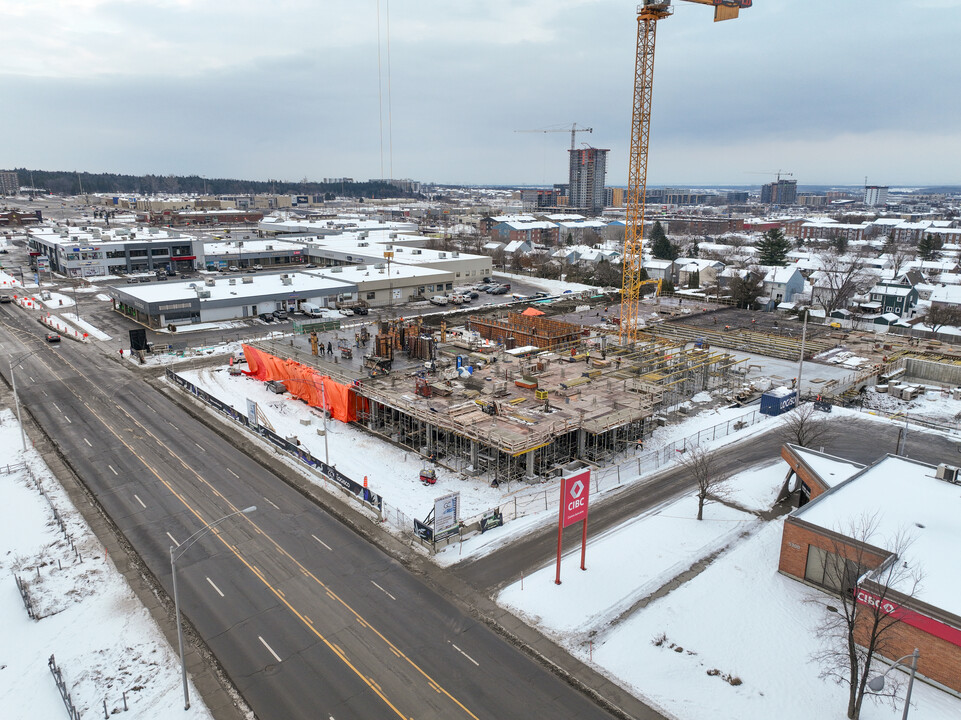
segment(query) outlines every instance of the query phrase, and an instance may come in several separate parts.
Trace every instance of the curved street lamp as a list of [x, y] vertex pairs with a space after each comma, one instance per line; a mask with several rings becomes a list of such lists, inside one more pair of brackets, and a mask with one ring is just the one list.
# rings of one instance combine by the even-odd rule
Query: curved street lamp
[[907, 689], [902, 717], [902, 720], [907, 720], [912, 692], [919, 656], [919, 649], [916, 648], [912, 654], [906, 655], [899, 659], [884, 673], [871, 679], [868, 683], [869, 689], [874, 692], [878, 692], [882, 690], [885, 684], [884, 679], [886, 675], [899, 666], [904, 667], [901, 662], [908, 658], [912, 658], [910, 669], [910, 677]]
[[[238, 514], [249, 514], [257, 510], [256, 506], [252, 506], [230, 513], [208, 524], [190, 536], [181, 544], [176, 547], [170, 545], [170, 557], [176, 616], [184, 698], [184, 709], [188, 711], [190, 704], [184, 655], [183, 638], [176, 573], [176, 561], [194, 544], [207, 533], [224, 521]], [[175, 549], [180, 551], [175, 553]]]
[[23, 453], [27, 451], [24, 428], [21, 417], [21, 412], [15, 377], [14, 368], [15, 364], [19, 365], [23, 360], [39, 352], [43, 348], [38, 348], [23, 354], [15, 359], [9, 358], [9, 368], [12, 391], [14, 396], [18, 423], [20, 427]]

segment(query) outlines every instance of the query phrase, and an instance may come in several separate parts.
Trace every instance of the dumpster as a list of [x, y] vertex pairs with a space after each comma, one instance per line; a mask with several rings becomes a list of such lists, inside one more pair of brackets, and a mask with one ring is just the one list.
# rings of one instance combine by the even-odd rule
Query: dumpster
[[782, 387], [774, 388], [762, 394], [760, 405], [760, 412], [765, 415], [776, 416], [794, 409], [797, 405], [797, 392], [783, 386]]

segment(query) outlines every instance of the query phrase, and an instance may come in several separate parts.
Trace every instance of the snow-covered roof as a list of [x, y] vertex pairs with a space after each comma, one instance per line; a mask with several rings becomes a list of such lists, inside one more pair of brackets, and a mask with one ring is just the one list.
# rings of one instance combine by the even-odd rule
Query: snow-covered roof
[[516, 240], [508, 243], [504, 248], [504, 252], [508, 253], [512, 253], [517, 251], [524, 247], [529, 247], [529, 242], [521, 240]]
[[901, 531], [907, 530], [913, 541], [901, 561], [923, 568], [923, 582], [915, 594], [916, 599], [956, 615], [961, 615], [961, 576], [958, 572], [954, 549], [961, 546], [961, 525], [956, 521], [961, 509], [961, 487], [935, 477], [935, 466], [902, 457], [887, 455], [875, 464], [860, 471], [791, 514], [817, 526], [844, 534], [863, 516], [871, 517], [878, 523], [875, 535], [868, 541], [881, 548]]
[[894, 297], [906, 297], [912, 292], [913, 288], [908, 286], [890, 285], [876, 285], [870, 289], [870, 294], [876, 294]]
[[955, 285], [947, 285], [945, 286], [940, 286], [934, 289], [931, 294], [930, 301], [934, 303], [938, 302], [946, 304], [961, 304], [961, 286]]
[[865, 465], [813, 450], [790, 444], [791, 451], [812, 471], [821, 479], [826, 486], [833, 487], [846, 480], [865, 468]]
[[653, 269], [668, 269], [674, 264], [671, 260], [651, 259], [643, 261], [643, 267]]
[[781, 267], [771, 268], [765, 276], [764, 281], [765, 282], [781, 284], [789, 282], [799, 272], [797, 268], [793, 266], [789, 266], [787, 267]]
[[[196, 299], [199, 291], [210, 292], [209, 298], [200, 298], [201, 305], [230, 299], [241, 305], [245, 298], [275, 295], [292, 295], [297, 293], [301, 296], [312, 297], [355, 291], [355, 286], [348, 280], [337, 281], [303, 272], [294, 272], [285, 274], [274, 273], [228, 277], [216, 277], [213, 286], [201, 281], [187, 281], [116, 286], [118, 291], [148, 303]], [[285, 278], [291, 280], [289, 285], [284, 283]]]
[[519, 231], [551, 229], [557, 227], [555, 223], [544, 221], [538, 221], [534, 220], [528, 221], [510, 220], [499, 224], [507, 225], [510, 229]]

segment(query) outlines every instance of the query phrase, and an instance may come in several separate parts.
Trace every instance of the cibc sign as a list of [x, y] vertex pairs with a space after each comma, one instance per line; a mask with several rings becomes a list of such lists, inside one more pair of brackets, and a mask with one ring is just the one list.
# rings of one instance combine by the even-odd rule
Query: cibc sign
[[578, 522], [583, 522], [582, 535], [581, 561], [580, 566], [582, 570], [586, 570], [585, 562], [587, 525], [590, 487], [590, 469], [586, 469], [563, 478], [561, 483], [557, 549], [556, 573], [555, 584], [561, 584], [560, 573], [563, 529]]
[[562, 528], [586, 519], [588, 514], [590, 483], [590, 469], [563, 479], [562, 490]]

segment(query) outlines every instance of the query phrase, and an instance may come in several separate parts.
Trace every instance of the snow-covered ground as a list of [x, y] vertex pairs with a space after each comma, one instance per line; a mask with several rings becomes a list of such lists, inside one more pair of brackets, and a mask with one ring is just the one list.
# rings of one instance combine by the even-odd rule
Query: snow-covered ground
[[567, 291], [574, 293], [578, 293], [584, 291], [599, 292], [600, 289], [594, 286], [577, 283], [535, 277], [522, 274], [515, 274], [496, 271], [493, 274], [496, 279], [508, 279], [523, 283], [549, 293], [559, 295]]
[[880, 393], [871, 388], [864, 395], [864, 408], [889, 416], [908, 417], [909, 424], [912, 417], [941, 424], [955, 428], [961, 427], [961, 402], [952, 399], [950, 393], [937, 386], [922, 387], [926, 391], [913, 401], [906, 401], [887, 393]]
[[[680, 720], [711, 720], [844, 718], [847, 689], [819, 678], [819, 667], [811, 658], [819, 646], [814, 631], [823, 615], [829, 596], [777, 573], [782, 520], [763, 522], [720, 505], [708, 504], [703, 522], [695, 521], [696, 501], [683, 497], [588, 542], [585, 573], [579, 570], [579, 548], [567, 548], [562, 561], [562, 585], [555, 585], [553, 564], [502, 591], [497, 601], [536, 625], [582, 660]], [[765, 507], [773, 498], [783, 481], [784, 465], [775, 462], [743, 472], [731, 480], [733, 499], [747, 507]], [[961, 700], [921, 683], [915, 683], [911, 716], [933, 720], [961, 717]], [[681, 571], [716, 551], [722, 551], [704, 571], [629, 614], [624, 611]], [[893, 720], [901, 716], [902, 704], [876, 703], [866, 699], [862, 720]]]
[[[55, 656], [76, 709], [86, 718], [102, 716], [104, 699], [111, 714], [123, 711], [123, 691], [132, 717], [150, 720], [174, 717], [208, 718], [212, 717], [193, 687], [191, 710], [184, 713], [178, 658], [91, 531], [34, 449], [22, 453], [19, 425], [9, 409], [0, 410], [0, 574], [3, 578], [0, 605], [3, 641], [0, 645], [0, 714], [5, 720], [66, 717], [66, 711], [47, 664], [49, 656]], [[25, 582], [39, 620], [29, 619], [13, 577], [15, 573]], [[56, 508], [66, 532], [57, 525], [52, 508]], [[45, 494], [39, 492], [35, 482], [39, 482]], [[71, 537], [75, 550], [65, 536]]]

